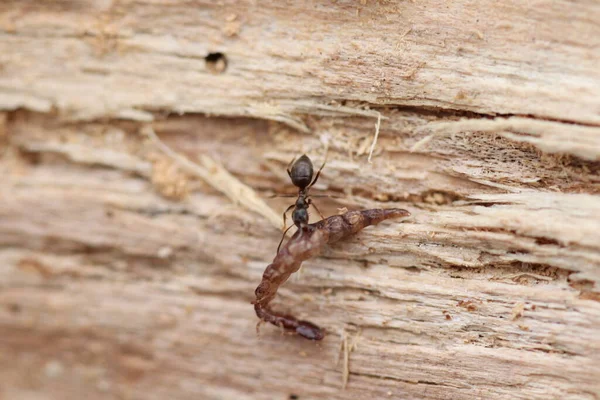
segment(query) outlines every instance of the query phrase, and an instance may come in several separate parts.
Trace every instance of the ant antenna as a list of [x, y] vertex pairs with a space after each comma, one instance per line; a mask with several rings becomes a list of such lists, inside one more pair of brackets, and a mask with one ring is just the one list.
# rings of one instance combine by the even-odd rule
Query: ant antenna
[[285, 237], [286, 233], [295, 225], [291, 225], [283, 232], [282, 237], [279, 243], [276, 254], [278, 254], [281, 246]]

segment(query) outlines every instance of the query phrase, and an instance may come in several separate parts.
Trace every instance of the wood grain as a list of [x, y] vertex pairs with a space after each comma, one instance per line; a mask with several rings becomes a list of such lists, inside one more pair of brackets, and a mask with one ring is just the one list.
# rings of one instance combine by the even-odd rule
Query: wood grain
[[[286, 2], [116, 1], [4, 1], [0, 6], [0, 245], [0, 399], [293, 399], [395, 398], [400, 399], [600, 399], [600, 161], [600, 7], [596, 1], [481, 2], [395, 1]], [[305, 152], [317, 164], [329, 160], [314, 191], [335, 196], [314, 199], [325, 216], [347, 209], [402, 207], [412, 212], [408, 221], [382, 223], [326, 250], [322, 256], [311, 260], [281, 290], [273, 305], [324, 326], [328, 336], [317, 344], [264, 325], [256, 335], [256, 317], [250, 303], [265, 266], [271, 262], [281, 233], [272, 221], [236, 200], [235, 193], [180, 166], [143, 133], [151, 126], [167, 146], [195, 162], [208, 155], [232, 175], [206, 167], [208, 172], [243, 184], [280, 214], [292, 199], [269, 197], [274, 193], [294, 193], [284, 168], [293, 157]], [[209, 52], [223, 52], [228, 68], [216, 75], [204, 62]], [[377, 116], [383, 117], [372, 163], [367, 162]]]
[[[110, 115], [123, 118], [152, 119], [152, 111], [213, 113], [223, 115], [246, 115], [301, 123], [301, 115], [322, 113], [319, 107], [333, 100], [366, 102], [375, 105], [397, 105], [471, 111], [488, 115], [511, 114], [600, 125], [599, 81], [600, 5], [594, 1], [481, 2], [432, 0], [415, 2], [297, 1], [281, 4], [277, 2], [199, 1], [118, 1], [90, 0], [83, 6], [71, 1], [38, 2], [4, 1], [1, 9], [2, 108], [26, 107], [45, 112], [56, 106], [76, 118], [95, 118]], [[209, 52], [223, 52], [228, 60], [227, 72], [216, 76], [206, 68], [204, 59]]]

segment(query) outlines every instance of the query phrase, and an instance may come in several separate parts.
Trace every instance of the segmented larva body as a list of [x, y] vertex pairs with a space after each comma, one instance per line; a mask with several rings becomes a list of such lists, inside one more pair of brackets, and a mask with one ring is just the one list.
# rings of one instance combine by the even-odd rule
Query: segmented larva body
[[353, 211], [330, 217], [309, 225], [295, 234], [278, 253], [271, 264], [266, 268], [261, 282], [255, 291], [256, 298], [253, 302], [257, 316], [264, 321], [269, 322], [288, 331], [292, 331], [308, 339], [315, 340], [321, 340], [324, 336], [323, 330], [310, 322], [299, 320], [292, 316], [276, 313], [268, 307], [269, 302], [274, 298], [279, 287], [286, 282], [290, 275], [299, 269], [303, 261], [320, 253], [325, 244], [333, 243], [358, 232], [366, 227], [388, 219], [404, 217], [410, 215], [407, 210], [395, 209], [375, 209], [359, 211]]

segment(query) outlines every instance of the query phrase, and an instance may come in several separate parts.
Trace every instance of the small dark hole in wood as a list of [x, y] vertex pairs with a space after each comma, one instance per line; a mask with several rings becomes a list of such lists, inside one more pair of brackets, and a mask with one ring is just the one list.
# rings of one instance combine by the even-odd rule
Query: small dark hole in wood
[[21, 311], [21, 307], [20, 305], [15, 303], [10, 303], [12, 304], [8, 304], [8, 307], [9, 311], [15, 314], [20, 313]]
[[290, 394], [289, 396], [289, 400], [298, 400], [299, 398], [299, 396], [295, 394]]
[[220, 74], [224, 72], [227, 68], [227, 59], [224, 53], [218, 52], [213, 53], [209, 53], [205, 58], [206, 67], [211, 73], [216, 74]]

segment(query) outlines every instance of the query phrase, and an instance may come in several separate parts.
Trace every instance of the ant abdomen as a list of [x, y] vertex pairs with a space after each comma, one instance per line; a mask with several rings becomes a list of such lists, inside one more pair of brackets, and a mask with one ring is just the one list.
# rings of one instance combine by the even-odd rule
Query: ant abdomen
[[310, 185], [312, 180], [313, 174], [313, 166], [311, 161], [308, 156], [302, 155], [293, 165], [290, 172], [290, 177], [294, 185], [302, 190], [303, 190]]

